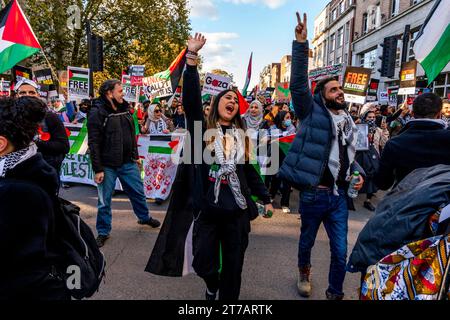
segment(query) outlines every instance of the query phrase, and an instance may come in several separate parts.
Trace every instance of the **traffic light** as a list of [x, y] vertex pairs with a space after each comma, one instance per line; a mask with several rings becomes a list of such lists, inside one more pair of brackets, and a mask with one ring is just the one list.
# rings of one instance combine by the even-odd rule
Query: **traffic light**
[[381, 69], [377, 69], [381, 74], [381, 76], [390, 78], [394, 77], [395, 71], [396, 60], [397, 48], [397, 44], [398, 40], [396, 36], [385, 37], [383, 42], [381, 45], [383, 50], [381, 58], [379, 57], [382, 61]]
[[90, 38], [89, 55], [91, 56], [92, 62], [92, 71], [94, 72], [99, 71], [103, 71], [103, 38], [100, 36], [93, 34], [92, 34]]

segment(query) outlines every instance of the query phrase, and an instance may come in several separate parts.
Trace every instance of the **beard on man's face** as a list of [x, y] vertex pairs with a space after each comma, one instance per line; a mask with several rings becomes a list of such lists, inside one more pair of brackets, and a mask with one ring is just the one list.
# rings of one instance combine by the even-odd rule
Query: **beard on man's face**
[[[325, 101], [326, 107], [331, 109], [338, 110], [342, 110], [347, 108], [347, 104], [345, 102], [344, 97], [343, 93], [342, 95], [338, 95], [335, 99], [329, 99], [325, 98]], [[340, 100], [344, 101], [343, 103], [336, 102], [338, 101], [336, 100]]]

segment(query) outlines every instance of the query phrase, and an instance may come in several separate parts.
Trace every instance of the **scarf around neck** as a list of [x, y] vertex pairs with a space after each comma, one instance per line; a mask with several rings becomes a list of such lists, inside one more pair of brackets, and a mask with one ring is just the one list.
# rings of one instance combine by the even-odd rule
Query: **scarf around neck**
[[241, 191], [240, 182], [236, 172], [236, 165], [238, 161], [243, 155], [243, 146], [242, 141], [234, 125], [232, 127], [232, 137], [234, 141], [231, 152], [228, 158], [226, 157], [223, 144], [224, 138], [224, 134], [219, 123], [217, 123], [217, 134], [214, 143], [214, 149], [217, 160], [220, 166], [214, 186], [215, 202], [217, 205], [220, 192], [221, 181], [224, 176], [226, 179], [238, 206], [242, 209], [247, 209], [247, 203]]
[[14, 168], [19, 164], [32, 157], [37, 153], [37, 148], [36, 144], [32, 143], [28, 147], [12, 152], [0, 157], [0, 177], [5, 177], [8, 171]]

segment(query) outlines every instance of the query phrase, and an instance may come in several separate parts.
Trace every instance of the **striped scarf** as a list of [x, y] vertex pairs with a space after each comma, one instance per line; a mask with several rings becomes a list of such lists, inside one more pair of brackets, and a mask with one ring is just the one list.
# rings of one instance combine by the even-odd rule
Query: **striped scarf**
[[19, 164], [32, 157], [37, 153], [37, 148], [36, 144], [32, 143], [26, 148], [22, 149], [12, 152], [0, 157], [0, 177], [5, 177], [7, 172], [15, 167]]
[[233, 124], [232, 129], [232, 137], [234, 141], [231, 152], [227, 160], [226, 158], [223, 143], [224, 139], [224, 135], [221, 127], [219, 123], [217, 123], [217, 134], [214, 143], [214, 149], [217, 160], [220, 166], [217, 175], [214, 188], [215, 202], [217, 205], [220, 191], [222, 177], [226, 178], [226, 179], [238, 206], [242, 209], [247, 209], [247, 203], [241, 191], [240, 182], [236, 172], [236, 164], [243, 155], [243, 150], [242, 140]]

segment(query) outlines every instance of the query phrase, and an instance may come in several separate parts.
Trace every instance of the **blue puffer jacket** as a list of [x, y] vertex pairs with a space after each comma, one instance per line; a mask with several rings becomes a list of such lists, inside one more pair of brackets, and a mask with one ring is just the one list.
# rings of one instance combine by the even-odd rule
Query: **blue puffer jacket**
[[[301, 189], [318, 186], [328, 163], [329, 156], [331, 151], [331, 144], [335, 134], [333, 128], [331, 115], [324, 105], [321, 96], [317, 94], [313, 96], [309, 87], [308, 78], [308, 55], [309, 47], [308, 42], [304, 43], [299, 43], [294, 40], [292, 51], [292, 66], [290, 87], [293, 107], [296, 115], [300, 120], [301, 125], [289, 151], [280, 169], [279, 176], [288, 181], [296, 188]], [[355, 161], [351, 165], [351, 171], [357, 170], [363, 173], [362, 169]]]

